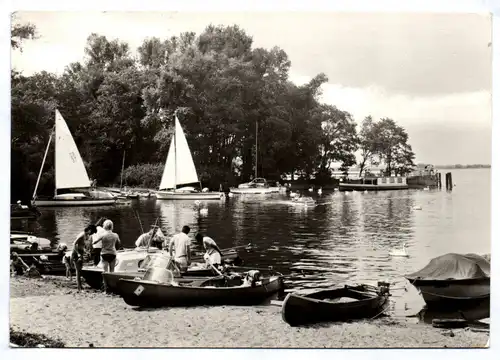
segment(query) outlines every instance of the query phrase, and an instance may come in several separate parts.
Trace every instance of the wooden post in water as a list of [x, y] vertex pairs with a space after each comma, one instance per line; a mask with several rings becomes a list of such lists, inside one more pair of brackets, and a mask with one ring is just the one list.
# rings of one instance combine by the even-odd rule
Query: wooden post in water
[[436, 184], [440, 190], [442, 187], [442, 182], [441, 173], [437, 173], [437, 184]]
[[450, 190], [451, 191], [453, 187], [452, 176], [451, 172], [447, 173], [446, 174], [446, 190]]

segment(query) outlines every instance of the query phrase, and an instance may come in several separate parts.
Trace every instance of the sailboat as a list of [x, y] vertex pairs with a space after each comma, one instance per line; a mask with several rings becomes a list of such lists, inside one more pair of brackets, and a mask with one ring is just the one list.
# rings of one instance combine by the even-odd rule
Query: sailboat
[[270, 186], [266, 179], [257, 177], [258, 175], [258, 122], [256, 122], [256, 131], [255, 136], [256, 140], [255, 145], [255, 176], [253, 180], [247, 183], [239, 184], [237, 188], [230, 188], [230, 193], [235, 194], [265, 194], [276, 193], [281, 192], [287, 190], [283, 187], [279, 186]]
[[[111, 205], [115, 203], [116, 199], [107, 193], [105, 198], [90, 195], [91, 182], [80, 154], [65, 120], [57, 109], [55, 115], [55, 128], [51, 133], [42, 163], [33, 195], [32, 203], [37, 206], [84, 206]], [[37, 194], [37, 190], [49, 148], [55, 133], [55, 193], [54, 197], [47, 199], [38, 199]], [[58, 190], [77, 190], [81, 191], [77, 193], [72, 193], [58, 194]], [[82, 190], [89, 194], [84, 194]]]
[[199, 183], [201, 189], [201, 184], [199, 180], [193, 159], [183, 130], [176, 115], [175, 117], [175, 127], [174, 132], [167, 157], [159, 189], [156, 193], [157, 199], [164, 200], [194, 200], [198, 199], [202, 200], [219, 199], [224, 197], [223, 192], [209, 192], [197, 191], [193, 186], [177, 188], [180, 185], [185, 185]]

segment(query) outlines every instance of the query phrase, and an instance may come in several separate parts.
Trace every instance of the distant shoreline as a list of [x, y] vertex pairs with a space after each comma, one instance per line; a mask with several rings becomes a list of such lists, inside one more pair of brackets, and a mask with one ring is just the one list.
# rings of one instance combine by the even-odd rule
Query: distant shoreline
[[478, 169], [491, 168], [491, 165], [438, 165], [440, 166], [435, 166], [436, 169]]

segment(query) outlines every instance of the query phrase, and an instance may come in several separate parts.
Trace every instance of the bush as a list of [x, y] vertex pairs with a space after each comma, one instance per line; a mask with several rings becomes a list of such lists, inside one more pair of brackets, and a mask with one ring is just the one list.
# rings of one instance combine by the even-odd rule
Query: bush
[[24, 347], [31, 348], [37, 347], [38, 345], [42, 345], [49, 348], [61, 348], [65, 347], [64, 343], [58, 340], [51, 339], [43, 335], [38, 334], [34, 334], [20, 331], [16, 331], [10, 328], [10, 342], [20, 347]]
[[[123, 185], [126, 186], [136, 187], [153, 188], [157, 188], [159, 187], [164, 168], [164, 164], [160, 163], [154, 164], [144, 164], [134, 165], [130, 166], [124, 170], [123, 177]], [[118, 177], [117, 183], [120, 184], [120, 177]]]

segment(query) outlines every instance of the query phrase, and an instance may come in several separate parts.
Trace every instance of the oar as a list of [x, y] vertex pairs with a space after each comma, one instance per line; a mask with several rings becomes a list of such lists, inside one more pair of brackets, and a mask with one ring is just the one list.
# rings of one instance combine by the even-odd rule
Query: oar
[[220, 276], [224, 276], [213, 264], [209, 262], [209, 264], [214, 271]]
[[141, 228], [141, 234], [144, 234], [144, 230], [142, 224], [142, 223], [139, 217], [136, 209], [134, 208], [133, 210], [136, 217], [138, 221]]

